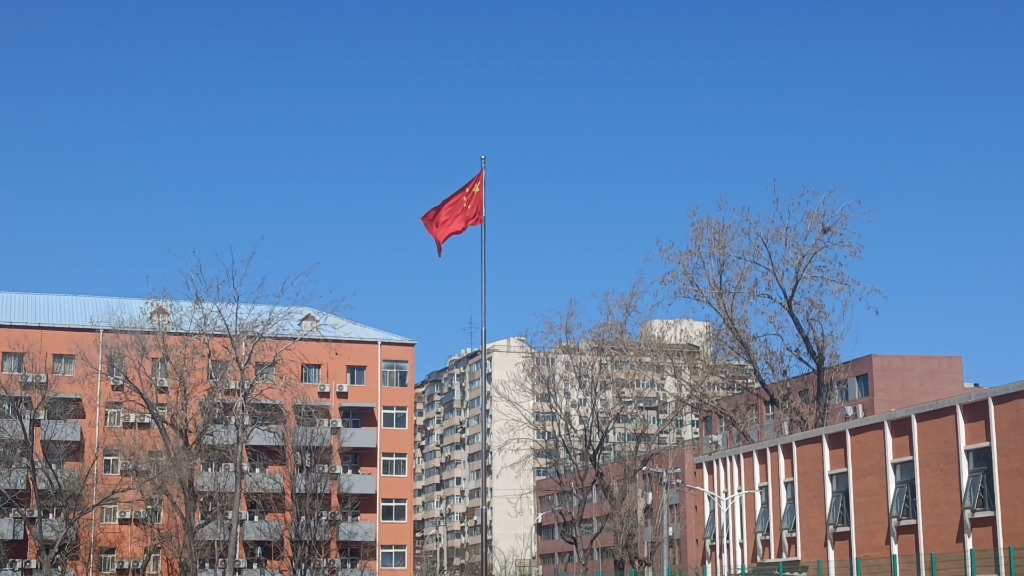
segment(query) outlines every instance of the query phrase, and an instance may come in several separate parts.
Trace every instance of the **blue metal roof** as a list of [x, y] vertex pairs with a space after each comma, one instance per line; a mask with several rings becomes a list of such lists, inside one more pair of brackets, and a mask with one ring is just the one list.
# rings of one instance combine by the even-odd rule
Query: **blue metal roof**
[[[181, 311], [188, 315], [188, 311], [195, 309], [192, 302], [149, 299], [5, 292], [0, 291], [0, 326], [42, 327], [98, 330], [123, 328], [148, 319], [156, 306], [162, 306], [170, 313], [172, 324], [176, 323], [177, 312]], [[281, 321], [273, 331], [283, 337], [299, 337], [317, 340], [362, 341], [413, 344], [413, 340], [367, 326], [310, 308], [246, 304], [234, 309], [239, 315], [249, 319], [272, 315], [281, 317]], [[319, 320], [318, 332], [303, 333], [299, 322], [310, 313]]]

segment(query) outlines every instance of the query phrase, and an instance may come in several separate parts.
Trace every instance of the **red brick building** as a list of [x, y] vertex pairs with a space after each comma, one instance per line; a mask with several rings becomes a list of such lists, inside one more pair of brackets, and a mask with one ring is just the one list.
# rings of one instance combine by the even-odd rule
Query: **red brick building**
[[910, 407], [883, 411], [864, 418], [698, 457], [688, 480], [695, 522], [689, 526], [687, 537], [701, 561], [689, 569], [718, 576], [765, 563], [801, 566], [812, 574], [842, 575], [863, 573], [936, 574], [970, 574], [972, 559], [978, 574], [1009, 574], [1007, 547], [1024, 544], [1024, 503], [1019, 496], [1024, 480], [1024, 458], [1020, 457], [1024, 436], [1024, 382], [991, 389], [974, 389], [966, 394]]

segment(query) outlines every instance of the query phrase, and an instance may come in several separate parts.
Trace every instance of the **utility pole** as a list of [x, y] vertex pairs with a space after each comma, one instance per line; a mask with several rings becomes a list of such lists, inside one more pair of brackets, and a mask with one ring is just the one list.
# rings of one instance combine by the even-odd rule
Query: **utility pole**
[[645, 474], [650, 473], [658, 476], [662, 491], [662, 560], [663, 576], [669, 576], [671, 570], [669, 560], [669, 554], [670, 532], [668, 511], [669, 503], [669, 488], [682, 484], [682, 481], [677, 478], [669, 482], [669, 475], [679, 475], [683, 471], [679, 468], [669, 470], [661, 468], [650, 468], [645, 466], [642, 470]]

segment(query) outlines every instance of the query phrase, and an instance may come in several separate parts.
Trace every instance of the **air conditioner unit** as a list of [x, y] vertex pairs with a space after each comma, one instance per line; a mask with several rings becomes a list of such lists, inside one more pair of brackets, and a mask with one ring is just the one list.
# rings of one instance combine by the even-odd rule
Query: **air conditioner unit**
[[341, 559], [331, 559], [331, 566], [335, 568], [342, 568], [344, 565], [344, 561]]
[[122, 423], [135, 423], [136, 421], [136, 414], [132, 413], [126, 413], [122, 415]]
[[224, 472], [234, 472], [235, 470], [235, 465], [232, 463], [226, 463], [221, 465], [221, 471]]
[[40, 515], [38, 510], [34, 509], [29, 509], [25, 510], [25, 517], [28, 518], [38, 518]]
[[325, 511], [321, 512], [319, 512], [318, 516], [319, 520], [323, 520], [325, 521], [330, 519], [329, 517], [330, 513]]
[[322, 427], [327, 428], [331, 426], [331, 420], [327, 419], [318, 419], [317, 422], [318, 427]]
[[316, 472], [319, 473], [329, 473], [330, 471], [331, 466], [329, 465], [324, 464], [322, 465], [317, 465], [316, 468]]
[[328, 520], [333, 521], [339, 521], [341, 518], [341, 513], [339, 512], [329, 512], [328, 515]]
[[139, 414], [137, 419], [138, 423], [143, 424], [148, 424], [152, 423], [152, 415], [148, 414]]
[[33, 412], [32, 419], [35, 420], [45, 420], [46, 418], [46, 411], [44, 410], [36, 410]]
[[22, 567], [22, 560], [18, 559], [11, 559], [6, 562], [5, 566], [7, 570], [20, 570]]
[[332, 419], [330, 422], [330, 427], [333, 428], [341, 428], [343, 427], [343, 423], [341, 419]]
[[336, 392], [339, 393], [347, 393], [348, 391], [348, 384], [337, 384], [336, 387]]
[[710, 444], [720, 446], [723, 444], [723, 438], [722, 434], [713, 434], [708, 436], [708, 440]]
[[126, 560], [116, 560], [116, 570], [128, 570], [130, 567], [130, 561]]
[[39, 567], [38, 560], [32, 559], [27, 559], [29, 560], [24, 560], [23, 564], [23, 568], [28, 569], [35, 569]]
[[859, 404], [855, 406], [856, 418], [862, 418], [864, 417], [864, 413], [863, 406], [862, 404]]
[[221, 569], [226, 569], [227, 565], [227, 560], [225, 559], [219, 559], [217, 562], [217, 567]]
[[230, 380], [225, 383], [224, 388], [226, 390], [234, 390], [238, 389], [238, 383], [239, 382]]
[[156, 378], [156, 385], [157, 389], [169, 389], [169, 383], [168, 378]]
[[330, 393], [331, 389], [330, 385], [328, 384], [321, 384], [317, 386], [318, 390], [318, 393]]
[[789, 422], [788, 420], [784, 420], [781, 427], [783, 436], [784, 435], [789, 435], [790, 433], [790, 427]]
[[118, 510], [117, 514], [118, 520], [126, 519], [130, 520], [132, 517], [132, 510]]
[[343, 473], [343, 466], [341, 465], [335, 465], [331, 466], [331, 473], [335, 474], [339, 474]]
[[121, 377], [110, 377], [110, 382], [112, 389], [119, 390], [123, 388], [124, 384], [124, 379]]
[[131, 560], [131, 569], [134, 570], [141, 570], [143, 566], [143, 561], [141, 560]]
[[138, 519], [143, 519], [147, 518], [147, 510], [135, 510], [132, 514], [133, 518]]
[[242, 559], [236, 559], [234, 562], [234, 567], [243, 569], [246, 568], [247, 563], [246, 560]]
[[133, 469], [133, 465], [130, 461], [126, 461], [122, 460], [119, 465], [119, 472], [122, 474], [129, 472]]

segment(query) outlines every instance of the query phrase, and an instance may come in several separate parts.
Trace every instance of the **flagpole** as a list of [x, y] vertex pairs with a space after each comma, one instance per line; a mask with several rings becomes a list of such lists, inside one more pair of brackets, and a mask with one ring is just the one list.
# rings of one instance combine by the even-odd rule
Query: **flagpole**
[[482, 423], [481, 432], [482, 457], [481, 490], [481, 533], [482, 537], [481, 550], [481, 576], [488, 576], [489, 544], [489, 516], [488, 479], [489, 474], [488, 423], [488, 390], [486, 316], [486, 201], [487, 194], [486, 185], [486, 157], [481, 155], [481, 178], [483, 185], [483, 200], [482, 204], [483, 220], [481, 226], [481, 366], [481, 419]]

